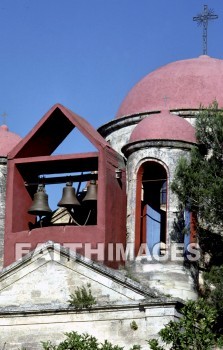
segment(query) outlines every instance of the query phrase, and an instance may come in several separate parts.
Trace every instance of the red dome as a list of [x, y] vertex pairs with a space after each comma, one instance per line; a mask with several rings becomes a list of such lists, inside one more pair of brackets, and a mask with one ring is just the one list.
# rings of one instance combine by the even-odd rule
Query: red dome
[[164, 111], [159, 114], [146, 117], [138, 124], [132, 132], [129, 143], [133, 142], [145, 140], [166, 140], [183, 141], [192, 143], [196, 143], [195, 130], [193, 126], [187, 121], [181, 117], [171, 115], [168, 111]]
[[161, 110], [166, 107], [170, 110], [179, 109], [195, 109], [199, 108], [200, 104], [207, 106], [216, 99], [221, 108], [223, 105], [223, 60], [211, 58], [204, 55], [197, 58], [173, 62], [158, 69], [149, 74], [136, 84], [124, 100], [119, 109], [117, 115], [118, 118], [123, 116], [135, 114], [143, 112]]
[[1, 125], [0, 128], [0, 157], [7, 157], [8, 153], [14, 148], [14, 146], [18, 144], [18, 143], [21, 139], [21, 137], [16, 134], [9, 131], [7, 126], [5, 125]]

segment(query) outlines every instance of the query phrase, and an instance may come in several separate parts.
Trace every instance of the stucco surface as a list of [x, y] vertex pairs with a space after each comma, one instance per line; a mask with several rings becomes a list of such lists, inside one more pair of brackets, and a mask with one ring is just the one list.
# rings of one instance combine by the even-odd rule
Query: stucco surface
[[170, 63], [150, 73], [137, 83], [127, 95], [123, 101], [117, 113], [117, 118], [128, 115], [150, 111], [163, 110], [165, 107], [172, 110], [177, 109], [188, 109], [199, 108], [201, 104], [207, 106], [215, 100], [217, 100], [221, 108], [223, 104], [223, 60], [212, 58], [205, 55], [196, 58], [178, 61]]
[[14, 133], [9, 131], [8, 127], [5, 125], [1, 125], [0, 128], [0, 157], [6, 157], [11, 150], [18, 144], [21, 139], [22, 138], [18, 135]]
[[171, 114], [167, 110], [160, 113], [161, 114], [153, 115], [149, 116], [143, 119], [134, 129], [130, 137], [129, 142], [132, 142], [142, 140], [176, 140], [189, 142], [196, 143], [195, 130], [193, 126], [189, 122], [182, 118]]

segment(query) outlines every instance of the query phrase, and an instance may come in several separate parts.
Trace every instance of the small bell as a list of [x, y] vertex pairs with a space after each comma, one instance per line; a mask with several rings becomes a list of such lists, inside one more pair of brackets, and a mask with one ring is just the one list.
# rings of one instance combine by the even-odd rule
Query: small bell
[[97, 187], [96, 180], [92, 179], [91, 181], [90, 179], [90, 184], [87, 188], [87, 192], [84, 198], [83, 197], [83, 202], [92, 201], [97, 201]]
[[49, 206], [48, 203], [48, 196], [45, 191], [44, 187], [45, 186], [41, 184], [39, 185], [38, 186], [37, 191], [34, 195], [33, 203], [29, 209], [28, 212], [30, 214], [38, 216], [45, 216], [51, 213], [52, 211]]
[[60, 207], [71, 208], [75, 206], [80, 206], [80, 204], [76, 197], [75, 190], [72, 186], [72, 184], [71, 182], [67, 182], [66, 185], [67, 186], [63, 188], [63, 192], [61, 200], [59, 201], [57, 205]]

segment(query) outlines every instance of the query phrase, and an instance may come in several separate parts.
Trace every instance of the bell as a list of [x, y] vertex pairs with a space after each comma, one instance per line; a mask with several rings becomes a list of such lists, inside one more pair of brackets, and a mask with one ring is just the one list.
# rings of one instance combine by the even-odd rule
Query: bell
[[44, 185], [40, 184], [42, 185], [38, 185], [37, 191], [34, 195], [33, 203], [31, 207], [29, 208], [28, 213], [34, 215], [42, 216], [46, 216], [46, 215], [51, 213], [52, 211], [49, 206], [48, 203], [48, 196], [45, 191], [44, 186]]
[[83, 200], [83, 202], [92, 201], [97, 201], [97, 187], [96, 180], [90, 180], [90, 184], [87, 188], [87, 192]]
[[67, 186], [63, 188], [63, 192], [61, 200], [59, 201], [57, 205], [60, 207], [71, 208], [75, 206], [80, 206], [80, 204], [76, 197], [75, 193], [75, 189], [72, 187], [72, 183], [71, 182], [67, 182], [66, 185]]

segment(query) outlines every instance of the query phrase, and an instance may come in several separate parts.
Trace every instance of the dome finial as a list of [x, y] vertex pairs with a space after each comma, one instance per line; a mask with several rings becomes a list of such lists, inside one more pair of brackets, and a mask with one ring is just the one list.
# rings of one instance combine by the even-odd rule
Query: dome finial
[[6, 125], [6, 119], [8, 116], [9, 115], [5, 112], [1, 114], [2, 120], [2, 125]]

